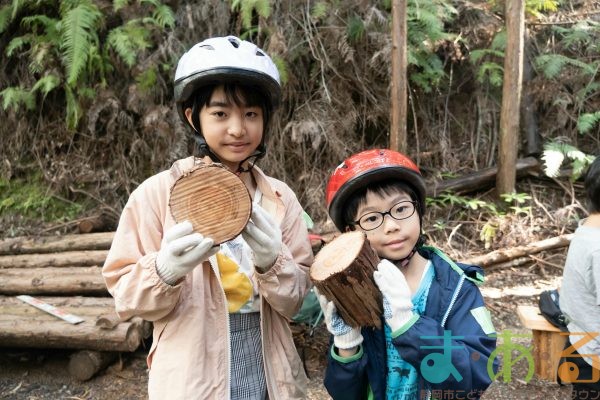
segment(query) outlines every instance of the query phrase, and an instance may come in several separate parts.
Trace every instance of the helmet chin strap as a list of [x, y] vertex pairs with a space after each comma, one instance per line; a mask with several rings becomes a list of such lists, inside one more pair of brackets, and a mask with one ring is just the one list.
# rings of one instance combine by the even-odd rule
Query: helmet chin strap
[[422, 247], [425, 243], [424, 235], [420, 235], [418, 240], [417, 241], [417, 242], [413, 248], [407, 256], [398, 260], [394, 260], [394, 261], [398, 268], [402, 269], [403, 268], [407, 266], [410, 262], [412, 258], [418, 250], [418, 248]]

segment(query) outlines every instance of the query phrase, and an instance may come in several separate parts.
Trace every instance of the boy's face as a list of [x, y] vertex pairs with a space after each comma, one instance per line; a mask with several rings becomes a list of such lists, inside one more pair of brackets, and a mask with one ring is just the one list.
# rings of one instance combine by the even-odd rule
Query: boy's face
[[[200, 125], [202, 129], [202, 133], [208, 146], [230, 170], [237, 170], [240, 161], [244, 160], [252, 154], [261, 143], [263, 132], [263, 114], [261, 106], [239, 106], [228, 99], [222, 86], [218, 86], [213, 92], [210, 101], [200, 110]], [[186, 115], [191, 124], [191, 109], [186, 109]]]
[[[416, 209], [413, 214], [408, 218], [399, 220], [392, 218], [390, 214], [384, 216], [383, 223], [378, 227], [371, 230], [365, 230], [356, 224], [356, 229], [361, 230], [366, 233], [371, 245], [380, 257], [391, 260], [398, 260], [407, 256], [416, 244], [419, 238], [421, 229], [418, 211]], [[412, 201], [409, 195], [399, 190], [389, 195], [381, 196], [368, 190], [366, 197], [365, 202], [359, 206], [356, 217], [356, 221], [370, 212], [375, 212], [386, 213], [396, 205], [401, 202], [406, 201]], [[409, 205], [409, 203], [403, 203]]]

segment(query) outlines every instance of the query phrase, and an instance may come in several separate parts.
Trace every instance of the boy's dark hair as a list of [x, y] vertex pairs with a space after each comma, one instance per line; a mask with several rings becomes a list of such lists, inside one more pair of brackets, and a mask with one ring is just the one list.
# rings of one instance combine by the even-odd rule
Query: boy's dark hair
[[380, 196], [392, 195], [399, 191], [406, 193], [411, 199], [416, 202], [415, 206], [421, 223], [422, 219], [422, 212], [419, 203], [419, 199], [415, 190], [409, 185], [403, 182], [393, 179], [376, 182], [370, 184], [353, 193], [346, 202], [343, 209], [343, 215], [345, 227], [353, 229], [355, 222], [359, 216], [357, 214], [359, 208], [366, 200], [367, 192], [372, 192]]
[[[238, 106], [260, 107], [263, 114], [263, 138], [258, 150], [264, 153], [264, 143], [267, 130], [271, 116], [272, 107], [268, 97], [261, 88], [255, 85], [248, 85], [236, 82], [223, 84], [224, 93], [228, 101]], [[213, 92], [221, 83], [214, 83], [216, 84], [203, 86], [194, 92], [184, 104], [184, 110], [191, 107], [192, 113], [192, 125], [196, 131], [196, 135], [202, 135], [200, 120], [200, 110], [210, 102]], [[203, 138], [197, 138], [199, 147], [200, 156], [210, 155], [206, 146]]]
[[589, 205], [589, 211], [592, 213], [600, 213], [600, 156], [597, 156], [590, 166], [586, 175], [585, 182], [585, 186], [587, 198]]

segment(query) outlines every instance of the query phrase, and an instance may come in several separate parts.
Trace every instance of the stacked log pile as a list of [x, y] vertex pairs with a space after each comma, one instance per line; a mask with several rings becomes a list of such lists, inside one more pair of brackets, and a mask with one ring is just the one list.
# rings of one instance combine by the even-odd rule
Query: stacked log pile
[[[25, 237], [0, 240], [0, 347], [58, 348], [82, 350], [72, 356], [70, 368], [78, 379], [88, 379], [101, 368], [116, 357], [117, 352], [134, 352], [151, 332], [151, 324], [136, 317], [126, 321], [120, 320], [114, 310], [114, 300], [109, 295], [100, 272], [115, 233], [109, 232], [52, 237], [30, 238]], [[65, 312], [81, 317], [84, 321], [78, 324], [69, 323], [18, 299], [17, 295], [30, 295]]]

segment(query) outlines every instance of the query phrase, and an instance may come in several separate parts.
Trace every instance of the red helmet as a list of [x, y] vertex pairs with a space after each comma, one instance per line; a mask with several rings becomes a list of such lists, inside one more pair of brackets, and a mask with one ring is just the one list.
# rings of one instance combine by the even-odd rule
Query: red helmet
[[345, 203], [352, 194], [369, 184], [389, 179], [396, 179], [405, 183], [413, 188], [418, 198], [419, 212], [422, 216], [425, 210], [425, 200], [426, 194], [425, 183], [417, 166], [411, 159], [400, 153], [386, 149], [374, 149], [364, 151], [351, 156], [335, 169], [328, 181], [326, 189], [326, 201], [330, 217], [338, 229], [343, 230], [345, 225], [342, 211]]

